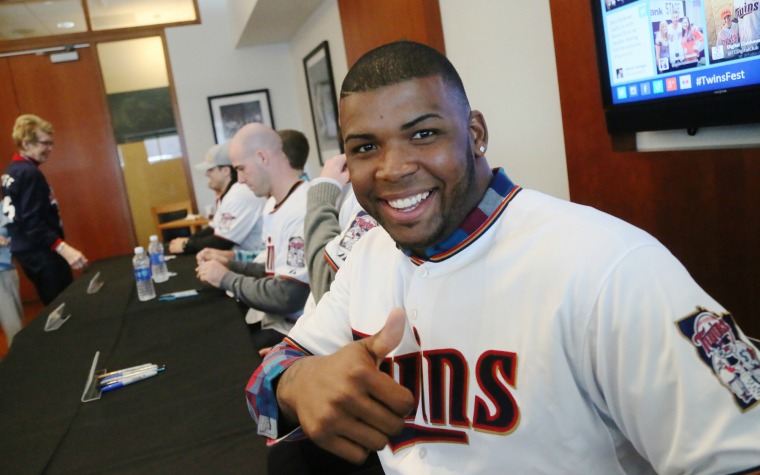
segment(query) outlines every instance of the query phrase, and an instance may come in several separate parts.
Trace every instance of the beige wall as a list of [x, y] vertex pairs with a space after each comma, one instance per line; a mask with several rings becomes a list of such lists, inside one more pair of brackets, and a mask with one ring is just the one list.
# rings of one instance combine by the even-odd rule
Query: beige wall
[[168, 76], [162, 41], [159, 36], [139, 39], [101, 43], [97, 45], [98, 54], [107, 94], [135, 91], [169, 86]]
[[[135, 229], [138, 245], [147, 246], [150, 234], [161, 235], [155, 228], [151, 210], [152, 206], [186, 200], [191, 197], [181, 157], [149, 163], [144, 144], [140, 142], [119, 145], [119, 149], [130, 208]], [[169, 86], [168, 74], [161, 37], [144, 38], [98, 44], [98, 54], [107, 94], [136, 91]]]
[[156, 205], [185, 200], [190, 196], [184, 175], [184, 171], [181, 159], [164, 160], [150, 164], [147, 159], [147, 154], [141, 141], [119, 146], [123, 167], [124, 178], [129, 191], [128, 198], [137, 237], [138, 245], [147, 246], [150, 234], [157, 234], [161, 237], [154, 225], [151, 208]]

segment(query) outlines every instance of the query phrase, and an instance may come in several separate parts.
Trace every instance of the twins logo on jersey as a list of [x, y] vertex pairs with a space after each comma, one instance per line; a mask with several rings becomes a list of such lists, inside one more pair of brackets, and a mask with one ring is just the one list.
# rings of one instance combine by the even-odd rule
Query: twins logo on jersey
[[737, 338], [738, 334], [735, 323], [730, 313], [719, 316], [707, 310], [699, 308], [694, 313], [678, 321], [677, 325], [682, 334], [688, 338], [697, 349], [702, 360], [711, 367], [722, 384], [730, 390], [741, 409], [746, 411], [760, 401], [760, 362], [756, 348], [749, 343]]
[[226, 212], [221, 215], [218, 227], [218, 231], [229, 231], [231, 228], [236, 218], [236, 217], [229, 213]]
[[[516, 353], [492, 350], [483, 352], [478, 359], [473, 371], [462, 353], [455, 349], [438, 349], [400, 355], [384, 359], [379, 369], [388, 374], [412, 392], [415, 398], [415, 409], [406, 418], [403, 431], [389, 440], [389, 445], [393, 453], [420, 442], [438, 442], [460, 444], [469, 444], [468, 429], [500, 436], [511, 434], [519, 425], [521, 413], [512, 392], [516, 388], [518, 357]], [[474, 384], [479, 388], [479, 394], [475, 394], [472, 412], [468, 413], [470, 387]], [[419, 409], [425, 425], [415, 423]], [[367, 337], [354, 332], [354, 340]]]
[[378, 225], [376, 220], [364, 211], [360, 211], [356, 216], [350, 226], [344, 233], [340, 241], [338, 253], [340, 258], [345, 260], [355, 244], [370, 230]]
[[288, 244], [287, 261], [287, 265], [291, 267], [305, 267], [305, 242], [303, 238], [299, 236], [289, 238]]

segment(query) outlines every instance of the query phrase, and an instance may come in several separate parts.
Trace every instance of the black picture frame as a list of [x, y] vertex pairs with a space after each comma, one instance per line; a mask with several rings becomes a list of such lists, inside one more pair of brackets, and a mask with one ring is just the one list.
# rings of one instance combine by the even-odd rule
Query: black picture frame
[[214, 135], [215, 143], [222, 144], [230, 140], [239, 129], [248, 123], [259, 122], [269, 126], [275, 128], [271, 107], [271, 103], [268, 88], [249, 91], [212, 96], [208, 97], [208, 102]]
[[313, 125], [317, 144], [316, 145], [320, 165], [324, 165], [324, 160], [336, 155], [343, 153], [344, 149], [339, 129], [338, 118], [337, 96], [334, 84], [328, 41], [323, 41], [306, 56], [303, 61]]

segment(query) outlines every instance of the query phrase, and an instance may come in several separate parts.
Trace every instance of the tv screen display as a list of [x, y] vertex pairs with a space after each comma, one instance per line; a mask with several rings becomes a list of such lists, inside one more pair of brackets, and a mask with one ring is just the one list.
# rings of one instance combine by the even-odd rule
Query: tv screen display
[[607, 125], [610, 132], [623, 132], [670, 129], [760, 122], [756, 104], [760, 104], [760, 0], [593, 0], [595, 28], [603, 97], [607, 115]]

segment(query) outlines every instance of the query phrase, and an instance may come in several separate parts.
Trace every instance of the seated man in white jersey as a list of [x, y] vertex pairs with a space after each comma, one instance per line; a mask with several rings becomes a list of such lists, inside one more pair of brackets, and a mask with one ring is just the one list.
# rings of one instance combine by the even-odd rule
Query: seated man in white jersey
[[292, 168], [287, 157], [283, 151], [281, 138], [273, 129], [261, 123], [250, 123], [237, 132], [230, 143], [230, 158], [238, 174], [239, 182], [247, 186], [257, 197], [269, 197], [263, 216], [264, 223], [262, 233], [265, 249], [252, 263], [229, 261], [228, 268], [216, 259], [201, 262], [197, 269], [198, 278], [211, 285], [231, 292], [235, 297], [251, 308], [246, 319], [251, 328], [254, 345], [258, 350], [280, 342], [302, 313], [309, 291], [308, 273], [304, 255], [304, 222], [308, 184], [300, 178], [302, 171]]
[[[290, 167], [299, 172], [302, 180], [308, 181], [310, 176], [303, 170], [308, 157], [310, 148], [307, 137], [301, 132], [291, 129], [277, 130], [277, 134], [281, 137], [283, 153], [287, 156]], [[199, 264], [204, 261], [214, 259], [218, 260], [226, 265], [228, 261], [232, 260], [252, 262], [258, 254], [260, 249], [255, 251], [239, 249], [226, 250], [210, 247], [202, 250], [196, 254], [197, 259]]]
[[501, 168], [492, 169], [485, 158], [490, 136], [482, 113], [471, 109], [458, 73], [445, 57], [430, 47], [404, 40], [369, 51], [352, 66], [342, 85], [339, 115], [353, 189], [361, 206], [381, 224], [358, 242], [315, 309], [301, 317], [286, 339], [270, 351], [249, 382], [247, 400], [260, 434], [274, 440], [310, 437], [315, 443], [357, 464], [377, 450], [386, 474], [597, 473], [749, 473], [760, 469], [760, 363], [758, 353], [725, 309], [698, 286], [685, 269], [654, 237], [610, 215], [514, 185]]
[[244, 185], [237, 182], [237, 172], [233, 167], [229, 157], [229, 144], [211, 146], [203, 161], [195, 165], [196, 169], [204, 171], [209, 180], [208, 186], [217, 193], [216, 210], [209, 226], [188, 237], [174, 238], [169, 244], [169, 252], [176, 254], [181, 253], [194, 254], [207, 247], [227, 250], [240, 249], [257, 252], [262, 249], [262, 214], [267, 199], [257, 197]]

